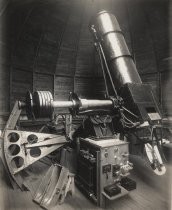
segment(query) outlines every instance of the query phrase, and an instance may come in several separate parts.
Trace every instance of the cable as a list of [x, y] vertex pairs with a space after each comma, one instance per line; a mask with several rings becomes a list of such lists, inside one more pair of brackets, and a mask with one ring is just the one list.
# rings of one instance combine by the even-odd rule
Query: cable
[[127, 107], [122, 106], [123, 109], [138, 119], [139, 117], [126, 108]]
[[111, 84], [116, 96], [117, 99], [118, 97], [118, 95], [113, 82], [109, 69], [106, 59], [103, 49], [100, 42], [99, 41], [99, 46], [103, 57], [106, 68], [111, 82]]
[[122, 122], [124, 126], [125, 127], [129, 128], [133, 128], [140, 124], [139, 122], [134, 123], [132, 122], [133, 123], [127, 122], [125, 120], [123, 115], [122, 117]]
[[99, 49], [102, 56], [101, 60], [102, 58], [104, 61], [105, 66], [109, 77], [111, 82], [112, 87], [116, 96], [117, 99], [118, 97], [118, 95], [113, 82], [109, 69], [106, 59], [102, 46], [100, 41], [99, 40], [98, 36], [97, 38], [97, 33], [95, 28], [93, 24], [91, 27], [91, 29], [93, 32], [95, 40], [95, 42], [97, 45], [97, 46]]
[[126, 119], [129, 123], [134, 124], [134, 122], [129, 119], [122, 113], [121, 113], [124, 119]]
[[99, 55], [101, 65], [103, 73], [103, 74], [105, 85], [107, 95], [109, 98], [109, 95], [107, 83], [106, 78], [105, 71], [102, 58], [101, 54], [100, 49], [97, 44], [96, 42], [95, 45]]

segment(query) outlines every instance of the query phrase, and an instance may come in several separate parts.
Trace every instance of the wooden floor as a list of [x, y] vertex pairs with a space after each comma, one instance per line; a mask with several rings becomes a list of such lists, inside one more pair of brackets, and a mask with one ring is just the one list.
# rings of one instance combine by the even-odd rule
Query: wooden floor
[[[170, 206], [170, 190], [171, 192], [170, 174], [171, 166], [167, 166], [168, 171], [164, 177], [158, 177], [151, 172], [143, 163], [141, 160], [134, 159], [135, 167], [133, 171], [132, 178], [137, 181], [137, 189], [131, 192], [126, 196], [112, 202], [108, 201], [106, 209], [123, 210], [167, 210], [171, 209]], [[41, 208], [36, 204], [32, 202], [31, 192], [27, 191], [21, 192], [19, 189], [15, 190], [11, 189], [6, 178], [6, 174], [3, 168], [2, 162], [0, 160], [0, 210], [40, 210]], [[68, 196], [66, 199], [64, 204], [55, 206], [51, 210], [59, 209], [60, 210], [73, 210], [77, 209], [88, 210], [100, 209], [93, 204], [86, 198], [81, 194], [77, 188], [74, 197]]]

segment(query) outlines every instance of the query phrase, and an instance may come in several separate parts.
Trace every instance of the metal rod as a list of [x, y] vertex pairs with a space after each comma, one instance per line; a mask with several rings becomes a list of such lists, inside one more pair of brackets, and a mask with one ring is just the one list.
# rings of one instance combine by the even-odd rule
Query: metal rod
[[[79, 99], [79, 107], [78, 107], [80, 111], [83, 111], [89, 109], [103, 108], [107, 108], [111, 109], [113, 107], [113, 103], [112, 100], [91, 100], [83, 99]], [[53, 108], [76, 108], [74, 107], [78, 106], [76, 101], [74, 100], [70, 101], [53, 101], [52, 104]]]
[[107, 108], [111, 109], [113, 105], [113, 104], [112, 100], [94, 100], [80, 99], [80, 105], [81, 103], [79, 110], [81, 111], [90, 109], [103, 108]]
[[52, 104], [53, 107], [56, 108], [74, 108], [75, 107], [75, 103], [72, 101], [53, 101]]

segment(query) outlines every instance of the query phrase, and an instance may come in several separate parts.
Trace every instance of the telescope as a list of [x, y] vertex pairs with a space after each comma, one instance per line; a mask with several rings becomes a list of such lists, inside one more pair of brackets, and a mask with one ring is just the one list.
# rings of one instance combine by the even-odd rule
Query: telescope
[[[129, 159], [129, 154], [142, 154], [144, 150], [148, 160], [153, 171], [158, 175], [164, 175], [166, 171], [161, 150], [162, 139], [161, 126], [162, 120], [161, 113], [150, 85], [143, 84], [138, 72], [132, 56], [129, 51], [122, 32], [117, 20], [114, 15], [106, 11], [100, 11], [90, 22], [89, 29], [92, 34], [95, 48], [99, 56], [104, 80], [106, 94], [103, 99], [82, 99], [75, 93], [69, 93], [69, 100], [54, 100], [51, 92], [47, 91], [43, 91], [27, 92], [25, 101], [18, 101], [15, 106], [11, 116], [4, 131], [4, 154], [7, 167], [13, 178], [21, 188], [21, 183], [18, 174], [36, 161], [55, 151], [70, 140], [77, 148], [77, 163], [76, 184], [84, 193], [98, 205], [103, 207], [106, 199], [112, 200], [137, 187], [133, 180], [126, 179], [133, 166]], [[14, 126], [17, 121], [22, 110], [25, 110], [28, 118], [32, 120], [41, 119], [52, 119], [55, 112], [57, 115], [60, 108], [68, 109], [68, 114], [73, 118], [77, 116], [85, 116], [87, 117], [80, 126], [69, 135], [53, 135], [34, 133], [29, 133], [22, 131], [15, 131]], [[7, 151], [14, 143], [20, 152], [17, 157], [22, 158], [22, 164], [15, 168], [19, 161], [9, 155]], [[40, 153], [36, 157], [31, 156], [31, 151], [34, 147], [38, 148]], [[19, 140], [14, 141], [8, 137], [15, 134]], [[24, 141], [20, 140], [23, 135]], [[12, 160], [16, 165], [11, 164]], [[72, 120], [67, 124], [72, 124]], [[29, 135], [31, 140], [28, 140]]]
[[[84, 115], [82, 114], [93, 115], [98, 114], [103, 115], [107, 114], [113, 117], [114, 125], [115, 124], [122, 125], [113, 128], [114, 131], [122, 132], [126, 130], [130, 130], [130, 137], [132, 132], [140, 132], [141, 128], [147, 128], [150, 132], [150, 136], [140, 136], [138, 141], [142, 141], [144, 143], [150, 143], [149, 147], [153, 153], [155, 152], [153, 148], [157, 148], [158, 143], [154, 139], [156, 135], [156, 130], [161, 127], [161, 114], [151, 86], [146, 84], [143, 84], [140, 77], [133, 59], [126, 44], [122, 31], [114, 15], [111, 14], [106, 11], [100, 11], [91, 21], [89, 27], [94, 39], [94, 44], [100, 58], [106, 90], [106, 98], [101, 100], [99, 99], [90, 100], [86, 99], [81, 99], [74, 93], [70, 93], [68, 101], [54, 101], [51, 93], [47, 91], [37, 91], [32, 94], [28, 91], [25, 103], [19, 102], [19, 108], [26, 108], [28, 118], [51, 118], [55, 108], [68, 108], [70, 113], [73, 115]], [[156, 149], [157, 155], [153, 155], [151, 158], [151, 164], [155, 172], [155, 173], [162, 174], [166, 171], [162, 163], [161, 155], [159, 154], [158, 149]], [[114, 117], [116, 113], [118, 117]], [[156, 157], [155, 156], [159, 157], [159, 161]]]

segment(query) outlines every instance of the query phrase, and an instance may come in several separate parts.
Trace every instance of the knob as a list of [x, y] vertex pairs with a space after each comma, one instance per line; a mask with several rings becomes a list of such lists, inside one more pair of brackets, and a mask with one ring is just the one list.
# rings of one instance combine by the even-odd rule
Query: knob
[[116, 146], [114, 149], [114, 153], [118, 152], [118, 148]]
[[108, 152], [105, 152], [104, 156], [107, 158], [108, 156]]

